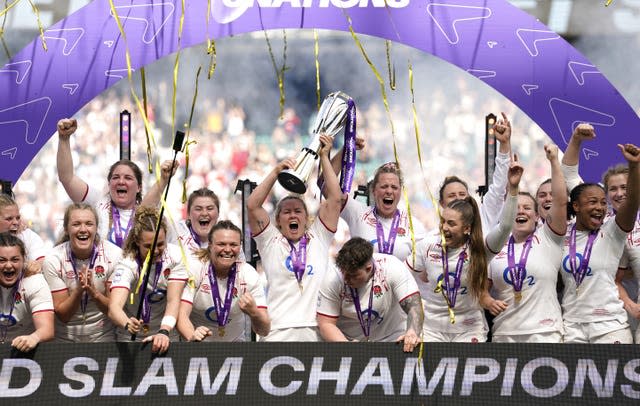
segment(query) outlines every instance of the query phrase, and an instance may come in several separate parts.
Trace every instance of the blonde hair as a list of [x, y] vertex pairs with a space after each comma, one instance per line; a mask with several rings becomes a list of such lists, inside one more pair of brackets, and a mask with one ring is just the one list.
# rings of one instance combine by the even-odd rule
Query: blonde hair
[[[152, 207], [144, 206], [138, 208], [135, 213], [134, 223], [125, 241], [123, 248], [123, 252], [124, 256], [136, 257], [138, 255], [140, 246], [139, 245], [140, 239], [143, 232], [155, 232], [158, 221], [158, 213], [156, 209]], [[164, 217], [160, 222], [160, 228], [166, 232], [167, 226]]]
[[[63, 222], [63, 229], [62, 234], [56, 243], [57, 245], [61, 244], [70, 240], [68, 229], [70, 218], [72, 212], [78, 210], [87, 210], [91, 211], [94, 217], [97, 231], [99, 224], [99, 219], [96, 211], [94, 207], [88, 204], [80, 202], [81, 203], [73, 203], [68, 206], [65, 210]], [[95, 243], [100, 239], [99, 234], [96, 232], [94, 239]]]

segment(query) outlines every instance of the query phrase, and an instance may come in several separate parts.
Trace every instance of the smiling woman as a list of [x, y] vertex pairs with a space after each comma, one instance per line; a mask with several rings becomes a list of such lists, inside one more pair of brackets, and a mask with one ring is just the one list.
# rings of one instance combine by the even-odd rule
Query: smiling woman
[[4, 232], [0, 234], [0, 343], [11, 342], [12, 346], [21, 351], [26, 352], [35, 348], [38, 343], [51, 340], [54, 335], [53, 305], [48, 285], [42, 274], [26, 275], [25, 264], [25, 247], [22, 241], [12, 234]]
[[122, 250], [114, 244], [100, 238], [97, 234], [99, 223], [95, 209], [86, 203], [75, 203], [68, 206], [65, 212], [63, 224], [64, 230], [58, 245], [46, 256], [43, 266], [43, 273], [51, 289], [56, 316], [56, 340], [66, 342], [115, 342], [115, 328], [107, 316], [108, 308], [109, 278], [122, 255]]

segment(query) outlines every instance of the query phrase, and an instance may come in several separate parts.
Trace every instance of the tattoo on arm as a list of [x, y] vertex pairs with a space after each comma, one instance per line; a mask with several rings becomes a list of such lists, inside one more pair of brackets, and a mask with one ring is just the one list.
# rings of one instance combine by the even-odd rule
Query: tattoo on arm
[[421, 335], [424, 318], [423, 310], [422, 305], [421, 298], [419, 294], [415, 294], [410, 296], [403, 300], [400, 304], [403, 310], [407, 315], [407, 329], [412, 328], [417, 335]]
[[259, 230], [256, 231], [263, 231], [266, 226], [265, 222], [261, 220], [258, 220], [257, 225], [258, 223]]

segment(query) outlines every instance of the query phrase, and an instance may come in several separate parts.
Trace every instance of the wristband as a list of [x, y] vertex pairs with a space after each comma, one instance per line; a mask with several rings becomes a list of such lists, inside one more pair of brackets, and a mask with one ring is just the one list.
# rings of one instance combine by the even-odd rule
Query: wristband
[[176, 318], [172, 316], [164, 316], [161, 321], [161, 325], [165, 325], [171, 327], [169, 328], [174, 328], [176, 324]]
[[168, 337], [169, 337], [170, 332], [168, 331], [170, 330], [164, 329], [160, 329], [157, 334], [162, 334]]
[[124, 327], [124, 329], [128, 331], [129, 322], [128, 320]]

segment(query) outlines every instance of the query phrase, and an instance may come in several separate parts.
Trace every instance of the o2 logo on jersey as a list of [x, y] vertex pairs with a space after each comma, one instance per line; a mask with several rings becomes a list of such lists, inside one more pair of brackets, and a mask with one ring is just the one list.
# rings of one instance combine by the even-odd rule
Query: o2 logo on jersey
[[[533, 286], [536, 282], [535, 277], [532, 275], [527, 275], [526, 270], [525, 268], [523, 278], [523, 285], [527, 284], [529, 286]], [[513, 282], [509, 271], [509, 267], [507, 267], [503, 272], [503, 280], [509, 285], [513, 285]]]
[[[212, 307], [207, 308], [204, 313], [205, 317], [210, 321], [216, 324], [218, 324], [217, 315], [215, 308], [215, 306], [210, 306]], [[227, 322], [227, 324], [231, 322], [233, 320], [232, 319], [229, 315]]]
[[[450, 272], [448, 273], [449, 279], [449, 283], [450, 291], [454, 290], [455, 277], [455, 273]], [[463, 295], [467, 294], [468, 288], [465, 286], [460, 286], [459, 291], [458, 289], [458, 294]], [[441, 273], [437, 278], [436, 282], [436, 286], [438, 286], [443, 279], [443, 275]], [[441, 285], [443, 290], [445, 289], [445, 285], [443, 281]]]
[[166, 293], [167, 293], [166, 289], [165, 289], [158, 288], [148, 294], [147, 297], [148, 301], [152, 303], [157, 303], [162, 301], [166, 297]]
[[[563, 259], [563, 263], [562, 266], [564, 271], [570, 274], [572, 274], [570, 263], [569, 255], [568, 255]], [[578, 268], [577, 270], [581, 267], [583, 259], [583, 258], [582, 254], [578, 253], [576, 253], [576, 265]], [[585, 272], [585, 277], [592, 276], [592, 271], [590, 267], [587, 267], [586, 274]]]
[[372, 309], [365, 309], [361, 311], [362, 319], [366, 321], [368, 319], [370, 319], [372, 323], [379, 324], [377, 325], [381, 324], [384, 319], [378, 312]]
[[0, 313], [0, 326], [5, 327], [10, 327], [16, 324], [17, 323], [17, 319], [11, 314], [6, 314]]
[[[286, 268], [289, 272], [293, 272], [293, 270], [291, 258], [292, 257], [288, 256], [285, 261], [285, 266]], [[306, 274], [310, 276], [313, 276], [314, 274], [313, 266], [311, 265], [306, 265]]]

